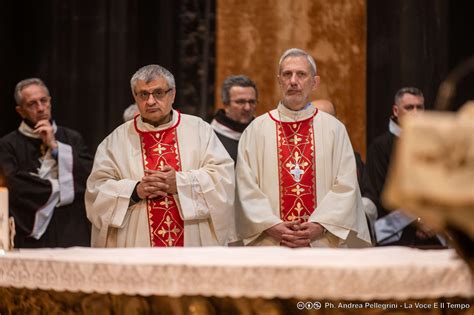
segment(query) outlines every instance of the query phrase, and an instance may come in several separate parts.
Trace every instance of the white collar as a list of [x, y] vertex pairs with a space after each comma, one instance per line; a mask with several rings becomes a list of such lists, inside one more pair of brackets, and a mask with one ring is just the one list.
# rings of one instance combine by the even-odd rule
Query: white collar
[[292, 122], [304, 120], [309, 118], [312, 117], [317, 109], [310, 103], [307, 104], [303, 109], [296, 111], [292, 110], [288, 108], [281, 102], [279, 102], [279, 103], [276, 110], [276, 115], [271, 115], [273, 116], [280, 119], [284, 122]]
[[171, 115], [171, 120], [168, 122], [160, 125], [156, 127], [148, 123], [144, 122], [141, 116], [142, 115], [137, 115], [136, 119], [137, 125], [136, 123], [137, 128], [141, 131], [148, 132], [153, 131], [151, 132], [159, 131], [170, 128], [171, 127], [178, 123], [179, 117], [179, 113], [173, 109], [172, 108]]
[[401, 131], [401, 127], [391, 118], [390, 117], [389, 124], [389, 132], [398, 137], [400, 137]]
[[[34, 132], [34, 129], [29, 126], [23, 121], [22, 121], [18, 129], [20, 133], [21, 133], [26, 136], [31, 138], [40, 139], [41, 137], [40, 135]], [[52, 122], [53, 132], [56, 133], [57, 129], [57, 125], [56, 125], [55, 121]]]
[[220, 123], [215, 119], [213, 119], [211, 123], [212, 128], [213, 126], [214, 131], [228, 138], [239, 141], [242, 134], [243, 133], [234, 130]]

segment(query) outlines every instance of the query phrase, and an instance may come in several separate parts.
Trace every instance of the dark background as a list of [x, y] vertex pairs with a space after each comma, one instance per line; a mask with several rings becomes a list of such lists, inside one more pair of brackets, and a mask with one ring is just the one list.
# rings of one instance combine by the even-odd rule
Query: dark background
[[[474, 56], [474, 20], [473, 16], [474, 8], [474, 1], [436, 0], [367, 0], [367, 7], [368, 11], [367, 18], [368, 41], [367, 54], [367, 143], [370, 144], [374, 137], [386, 131], [388, 127], [388, 120], [396, 91], [402, 86], [414, 86], [420, 88], [425, 96], [425, 106], [431, 110], [434, 105], [439, 85], [453, 68], [470, 56]], [[474, 77], [471, 73], [459, 86], [456, 97], [452, 105], [452, 110], [456, 110], [469, 99], [474, 99]]]
[[[103, 138], [122, 122], [122, 111], [133, 102], [129, 81], [134, 72], [143, 65], [157, 63], [169, 69], [176, 76], [177, 92], [175, 107], [184, 112], [207, 118], [212, 114], [214, 103], [215, 53], [215, 16], [216, 0], [179, 0], [175, 1], [141, 0], [84, 0], [6, 1], [0, 1], [0, 137], [16, 128], [20, 120], [14, 109], [13, 89], [16, 83], [24, 78], [36, 76], [42, 78], [50, 89], [53, 105], [53, 115], [58, 123], [81, 132], [93, 152]], [[432, 108], [439, 85], [453, 67], [474, 53], [474, 20], [471, 16], [474, 8], [474, 1], [424, 0], [367, 0], [367, 28], [368, 32], [367, 63], [367, 133], [368, 144], [377, 135], [386, 130], [395, 91], [402, 86], [416, 86], [424, 90], [427, 108]], [[473, 99], [474, 80], [471, 74], [461, 85], [454, 105], [455, 109], [468, 98]]]
[[53, 116], [57, 123], [80, 131], [93, 152], [103, 138], [122, 122], [123, 110], [133, 102], [129, 81], [134, 72], [142, 66], [153, 63], [159, 64], [170, 70], [175, 76], [177, 87], [176, 107], [183, 112], [204, 116], [208, 115], [208, 105], [213, 105], [215, 54], [215, 1], [100, 0], [94, 1], [68, 0], [33, 1], [7, 1], [0, 2], [0, 38], [1, 42], [0, 63], [0, 137], [16, 128], [21, 120], [14, 109], [13, 89], [17, 82], [28, 77], [41, 77], [49, 88], [52, 99]]

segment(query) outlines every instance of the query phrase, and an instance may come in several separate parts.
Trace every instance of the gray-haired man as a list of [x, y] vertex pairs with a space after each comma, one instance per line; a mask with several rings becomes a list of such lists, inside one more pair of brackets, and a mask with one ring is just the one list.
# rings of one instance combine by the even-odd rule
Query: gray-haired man
[[370, 239], [357, 181], [356, 166], [353, 151], [344, 125], [332, 116], [316, 109], [310, 102], [311, 92], [317, 88], [319, 83], [314, 59], [306, 52], [300, 49], [293, 48], [286, 51], [280, 58], [278, 80], [282, 97], [276, 108], [257, 118], [246, 128], [240, 140], [236, 169], [237, 179], [237, 188], [240, 204], [236, 209], [236, 219], [237, 237], [249, 245], [279, 245], [291, 247], [344, 247], [369, 246]]
[[16, 86], [14, 96], [17, 104], [16, 110], [22, 119], [19, 128], [0, 139], [0, 166], [5, 176], [10, 195], [10, 213], [15, 220], [16, 225], [15, 247], [24, 248], [90, 246], [90, 224], [87, 220], [84, 205], [84, 195], [86, 179], [91, 169], [92, 157], [85, 146], [82, 136], [76, 131], [56, 125], [51, 115], [51, 98], [47, 86], [39, 78], [31, 78], [20, 81]]
[[179, 113], [172, 108], [176, 92], [174, 77], [169, 71], [158, 65], [148, 65], [138, 70], [131, 79], [131, 88], [140, 114], [117, 128], [98, 147], [92, 172], [87, 182], [86, 205], [88, 216], [92, 223], [92, 245], [96, 247], [144, 247], [167, 246], [200, 246], [223, 245], [227, 243], [230, 221], [232, 216], [234, 196], [234, 164], [211, 127], [200, 118]]

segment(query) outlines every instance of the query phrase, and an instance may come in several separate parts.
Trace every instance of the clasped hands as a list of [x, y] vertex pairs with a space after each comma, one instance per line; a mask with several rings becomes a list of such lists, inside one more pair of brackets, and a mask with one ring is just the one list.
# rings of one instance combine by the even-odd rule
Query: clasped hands
[[137, 193], [140, 199], [144, 199], [147, 198], [151, 199], [169, 194], [173, 194], [177, 193], [176, 176], [176, 172], [171, 166], [167, 165], [160, 170], [145, 170], [145, 175], [137, 186]]
[[318, 239], [322, 237], [325, 231], [324, 227], [321, 224], [313, 222], [305, 222], [301, 223], [298, 219], [297, 221], [285, 222], [280, 223], [271, 227], [265, 231], [266, 233], [275, 239], [280, 242], [281, 245], [293, 248], [302, 247], [306, 247], [310, 246], [311, 241]]
[[419, 239], [424, 240], [434, 237], [436, 234], [433, 229], [423, 223], [420, 218], [418, 218], [417, 225], [416, 233], [416, 237]]

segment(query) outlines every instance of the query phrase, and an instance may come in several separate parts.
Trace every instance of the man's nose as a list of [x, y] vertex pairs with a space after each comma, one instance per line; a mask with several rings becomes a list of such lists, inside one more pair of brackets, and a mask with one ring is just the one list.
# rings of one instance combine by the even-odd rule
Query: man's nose
[[415, 106], [412, 110], [411, 112], [414, 114], [416, 114], [421, 110]]
[[151, 105], [155, 103], [156, 101], [153, 95], [153, 94], [150, 93], [147, 100], [147, 104]]
[[297, 74], [295, 73], [293, 73], [290, 78], [290, 83], [292, 84], [296, 84], [297, 82]]
[[37, 102], [36, 100], [36, 104], [35, 104], [38, 111], [44, 111], [46, 108], [47, 104], [44, 103], [38, 100]]

